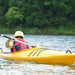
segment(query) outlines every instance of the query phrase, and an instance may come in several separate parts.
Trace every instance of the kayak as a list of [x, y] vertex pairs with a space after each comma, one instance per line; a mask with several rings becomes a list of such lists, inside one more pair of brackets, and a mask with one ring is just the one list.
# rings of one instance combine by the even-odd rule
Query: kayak
[[49, 65], [58, 64], [69, 65], [73, 65], [75, 62], [75, 54], [69, 53], [64, 52], [60, 51], [53, 50], [41, 48], [42, 47], [38, 47], [36, 48], [32, 48], [24, 50], [18, 51], [19, 52], [8, 53], [0, 52], [0, 58], [10, 60], [22, 60], [27, 61], [34, 62], [42, 64], [51, 64]]

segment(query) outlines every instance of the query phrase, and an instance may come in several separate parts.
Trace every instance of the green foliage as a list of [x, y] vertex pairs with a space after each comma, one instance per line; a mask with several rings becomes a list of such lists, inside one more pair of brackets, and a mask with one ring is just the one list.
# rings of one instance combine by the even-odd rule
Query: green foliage
[[[47, 34], [52, 34], [50, 33], [51, 31], [52, 32], [55, 34], [58, 33], [58, 34], [62, 34], [65, 30], [62, 28], [66, 27], [64, 28], [69, 28], [71, 29], [75, 27], [75, 2], [74, 0], [0, 0], [0, 27], [3, 28], [5, 27], [9, 29], [13, 29], [15, 30], [14, 31], [19, 29], [24, 31], [25, 28], [32, 28], [30, 29], [34, 28], [35, 29], [31, 30], [34, 34], [36, 32], [33, 32], [37, 30], [40, 33], [47, 32]], [[37, 29], [45, 29], [43, 30], [40, 32], [41, 31]], [[54, 32], [53, 29], [58, 29], [59, 31], [54, 30]], [[50, 32], [49, 31], [49, 27], [50, 28]], [[15, 27], [17, 29], [14, 29]], [[13, 32], [13, 30], [10, 31]], [[47, 30], [48, 28], [48, 32]]]
[[18, 12], [18, 7], [11, 7], [13, 8], [9, 8], [8, 12], [6, 14], [7, 19], [9, 20], [14, 18], [15, 19], [19, 19], [21, 22], [23, 18], [23, 16], [20, 12], [19, 10]]
[[21, 14], [19, 10], [18, 9], [20, 8], [16, 7], [11, 7], [11, 9], [10, 7], [8, 11], [5, 15], [7, 20], [7, 23], [6, 23], [8, 26], [8, 28], [11, 28], [13, 24], [13, 27], [15, 24], [15, 28], [18, 23], [18, 21], [22, 21], [24, 17], [23, 18], [22, 12]]
[[0, 26], [0, 33], [5, 33], [3, 34], [9, 33], [10, 33], [10, 32], [8, 28], [1, 28]]

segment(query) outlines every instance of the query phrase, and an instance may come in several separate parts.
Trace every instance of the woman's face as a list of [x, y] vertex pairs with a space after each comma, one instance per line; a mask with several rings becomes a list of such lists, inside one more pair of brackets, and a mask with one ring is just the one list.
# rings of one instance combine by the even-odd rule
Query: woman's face
[[20, 36], [17, 36], [16, 39], [19, 40], [24, 38]]

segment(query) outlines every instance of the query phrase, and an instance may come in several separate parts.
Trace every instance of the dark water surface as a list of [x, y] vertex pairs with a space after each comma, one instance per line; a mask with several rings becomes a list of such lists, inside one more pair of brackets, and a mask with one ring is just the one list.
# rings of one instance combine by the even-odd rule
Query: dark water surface
[[[12, 61], [1, 59], [0, 60], [0, 75], [75, 75], [75, 67], [64, 66], [52, 65], [38, 64], [27, 62], [24, 63], [26, 64], [16, 64]], [[72, 53], [75, 53], [75, 36], [62, 36], [50, 35], [52, 36], [48, 35], [25, 35], [25, 40], [29, 42], [30, 45], [34, 45], [36, 44], [45, 48], [51, 49], [53, 50], [57, 50], [66, 52], [66, 50], [71, 50]], [[9, 50], [5, 47], [5, 43], [7, 39], [3, 37], [0, 37], [0, 48], [4, 49], [2, 50], [5, 51], [9, 52], [11, 50]], [[13, 37], [15, 35], [10, 35], [8, 34], [7, 36]]]

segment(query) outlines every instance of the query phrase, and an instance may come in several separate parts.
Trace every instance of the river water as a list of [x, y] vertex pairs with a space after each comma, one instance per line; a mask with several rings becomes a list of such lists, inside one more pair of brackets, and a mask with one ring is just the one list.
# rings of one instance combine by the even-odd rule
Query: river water
[[[19, 64], [15, 63], [12, 61], [1, 59], [0, 60], [0, 75], [75, 75], [75, 67], [63, 66], [57, 65], [53, 65], [39, 64], [27, 62], [24, 63], [26, 64]], [[66, 50], [71, 50], [72, 53], [75, 53], [75, 36], [64, 36], [58, 35], [60, 36], [54, 35], [25, 35], [25, 40], [29, 42], [28, 43], [31, 45], [35, 45], [36, 44], [45, 48], [51, 49], [53, 50], [57, 50], [61, 51], [66, 52]], [[4, 52], [9, 52], [10, 50], [5, 47], [5, 43], [7, 39], [3, 37], [0, 37], [0, 48], [2, 48]], [[8, 34], [7, 36], [13, 37], [14, 36], [13, 34], [11, 35]]]

